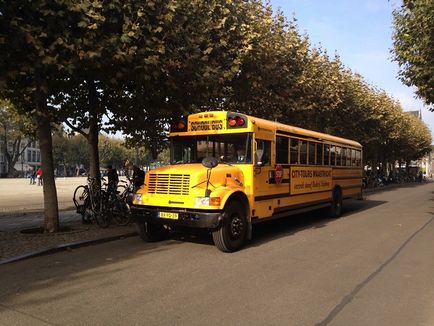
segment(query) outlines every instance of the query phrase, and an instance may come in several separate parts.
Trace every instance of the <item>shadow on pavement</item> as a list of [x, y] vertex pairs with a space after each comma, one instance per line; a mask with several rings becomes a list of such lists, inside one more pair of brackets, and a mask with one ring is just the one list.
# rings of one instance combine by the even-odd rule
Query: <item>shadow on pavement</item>
[[[203, 250], [197, 250], [196, 255], [214, 256], [218, 259], [225, 259], [224, 255], [214, 248], [212, 238], [208, 232], [200, 231], [190, 233], [177, 231], [172, 233], [169, 239], [161, 242], [145, 243], [137, 236], [110, 242], [100, 245], [68, 250], [53, 254], [25, 260], [0, 266], [0, 286], [2, 290], [0, 294], [0, 306], [14, 308], [14, 298], [21, 296], [19, 307], [23, 308], [40, 304], [40, 298], [31, 294], [38, 293], [39, 289], [53, 288], [53, 292], [44, 295], [44, 304], [48, 304], [66, 296], [73, 296], [79, 293], [80, 289], [90, 284], [95, 287], [103, 287], [116, 281], [117, 275], [121, 275], [132, 268], [143, 277], [152, 278], [150, 265], [158, 265], [165, 264], [170, 258], [170, 252], [174, 246], [181, 246], [187, 242], [202, 245]], [[272, 240], [289, 236], [308, 229], [325, 227], [334, 220], [326, 217], [325, 212], [320, 210], [304, 214], [262, 223], [254, 226], [253, 233], [253, 240], [247, 244], [246, 248], [264, 245]], [[384, 201], [350, 201], [345, 206], [344, 216], [349, 219], [354, 214], [384, 204]], [[148, 254], [162, 253], [155, 256], [151, 259], [147, 259]]]
[[[270, 241], [284, 237], [291, 236], [303, 230], [321, 228], [326, 227], [328, 223], [332, 223], [338, 220], [328, 217], [327, 209], [320, 209], [311, 212], [290, 216], [280, 219], [272, 220], [254, 225], [253, 232], [253, 239], [248, 245], [248, 247], [260, 246]], [[386, 203], [386, 201], [366, 200], [361, 201], [357, 200], [349, 200], [344, 202], [343, 209], [344, 209], [342, 217], [349, 218], [354, 214], [360, 212], [373, 208]]]
[[[278, 238], [288, 236], [307, 229], [324, 227], [329, 223], [336, 220], [327, 217], [327, 209], [323, 209], [291, 216], [284, 218], [257, 223], [253, 227], [253, 237], [247, 247], [260, 245]], [[188, 242], [213, 246], [214, 244], [210, 232], [203, 230], [191, 230], [185, 231], [179, 230], [171, 234], [170, 239], [182, 242]], [[355, 200], [349, 200], [344, 202], [344, 208], [343, 217], [350, 217], [352, 214], [364, 211], [386, 203], [386, 201], [368, 200], [363, 201]]]

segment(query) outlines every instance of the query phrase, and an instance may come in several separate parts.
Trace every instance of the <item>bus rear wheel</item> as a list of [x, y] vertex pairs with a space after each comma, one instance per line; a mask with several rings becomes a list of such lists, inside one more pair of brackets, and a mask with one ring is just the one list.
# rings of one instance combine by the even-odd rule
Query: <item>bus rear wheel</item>
[[141, 239], [146, 242], [155, 242], [163, 240], [167, 237], [169, 231], [164, 225], [160, 224], [154, 224], [147, 222], [136, 222], [136, 228]]
[[333, 191], [332, 202], [330, 209], [330, 216], [333, 218], [339, 218], [342, 214], [342, 207], [343, 203], [342, 198], [342, 193], [340, 189], [337, 188]]
[[234, 201], [230, 201], [226, 206], [224, 212], [224, 216], [222, 224], [220, 228], [212, 232], [214, 243], [218, 249], [224, 252], [233, 252], [239, 250], [243, 245], [246, 239], [247, 231], [248, 228], [246, 214], [243, 205]]

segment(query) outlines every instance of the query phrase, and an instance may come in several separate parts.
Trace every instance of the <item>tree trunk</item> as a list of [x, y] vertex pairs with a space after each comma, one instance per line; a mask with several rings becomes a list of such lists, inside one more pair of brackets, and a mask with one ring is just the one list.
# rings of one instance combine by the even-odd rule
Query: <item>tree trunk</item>
[[57, 232], [59, 228], [58, 205], [57, 194], [54, 175], [54, 168], [52, 152], [52, 136], [51, 132], [50, 115], [46, 102], [46, 98], [44, 95], [40, 95], [37, 102], [38, 106], [36, 115], [41, 156], [41, 162], [43, 174], [44, 213], [45, 218], [44, 221], [44, 226], [45, 232]]
[[94, 81], [87, 79], [88, 89], [89, 111], [89, 131], [87, 139], [90, 147], [90, 173], [91, 177], [96, 178], [99, 185], [100, 182], [100, 168], [98, 144], [99, 142], [99, 125], [98, 127], [99, 120], [98, 115], [99, 109], [98, 111], [99, 104], [97, 91], [96, 86]]
[[99, 153], [98, 146], [99, 140], [99, 136], [98, 119], [94, 116], [90, 116], [90, 125], [88, 137], [87, 139], [90, 147], [90, 173], [91, 177], [95, 178], [100, 179]]

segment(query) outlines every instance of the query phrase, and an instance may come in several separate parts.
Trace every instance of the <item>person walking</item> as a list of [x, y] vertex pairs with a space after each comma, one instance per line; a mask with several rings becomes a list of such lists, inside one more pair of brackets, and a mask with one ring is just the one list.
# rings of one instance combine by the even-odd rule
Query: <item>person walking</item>
[[29, 180], [30, 178], [29, 183], [30, 185], [34, 185], [36, 182], [36, 172], [33, 168], [33, 170], [30, 170], [29, 173]]
[[107, 191], [110, 197], [112, 194], [116, 194], [117, 185], [119, 181], [118, 175], [116, 169], [111, 166], [113, 165], [107, 165], [106, 168], [107, 168], [107, 172], [108, 184]]
[[43, 185], [42, 174], [42, 169], [39, 167], [36, 172], [36, 177], [38, 181], [38, 186], [42, 186]]

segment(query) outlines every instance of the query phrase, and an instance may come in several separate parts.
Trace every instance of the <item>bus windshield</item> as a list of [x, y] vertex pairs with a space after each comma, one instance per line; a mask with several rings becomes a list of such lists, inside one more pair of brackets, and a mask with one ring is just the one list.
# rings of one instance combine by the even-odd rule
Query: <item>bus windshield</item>
[[211, 156], [217, 158], [221, 163], [252, 164], [252, 158], [251, 133], [238, 133], [236, 134], [223, 134], [215, 135], [193, 136], [181, 136], [171, 138], [171, 164], [200, 163], [202, 162], [203, 158]]

